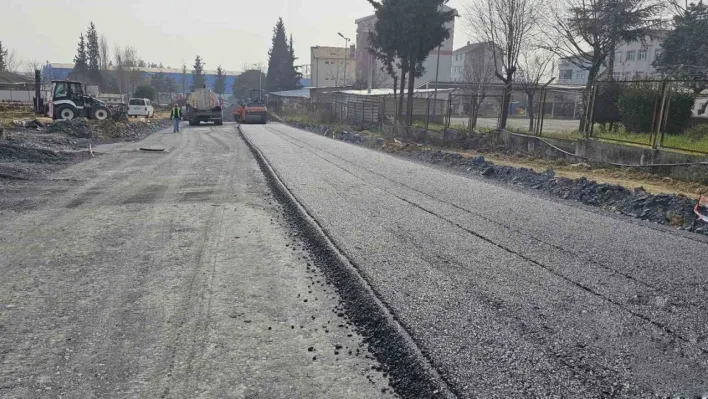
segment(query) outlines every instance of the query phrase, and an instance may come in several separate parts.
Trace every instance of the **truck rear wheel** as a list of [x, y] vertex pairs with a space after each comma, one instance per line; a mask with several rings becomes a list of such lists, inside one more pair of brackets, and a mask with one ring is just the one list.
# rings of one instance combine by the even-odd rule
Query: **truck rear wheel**
[[68, 104], [63, 104], [58, 106], [56, 112], [55, 110], [56, 115], [56, 119], [63, 120], [72, 120], [78, 116], [78, 110], [72, 106]]
[[221, 119], [217, 119], [219, 120], [215, 120], [215, 125], [219, 126], [223, 125], [223, 120]]

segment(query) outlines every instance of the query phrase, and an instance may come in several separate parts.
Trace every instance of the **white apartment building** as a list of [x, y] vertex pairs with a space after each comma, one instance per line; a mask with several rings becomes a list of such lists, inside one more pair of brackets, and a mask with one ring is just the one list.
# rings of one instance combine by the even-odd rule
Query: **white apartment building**
[[[614, 71], [613, 75], [616, 80], [626, 80], [641, 79], [654, 77], [658, 74], [652, 64], [659, 56], [664, 36], [660, 34], [656, 37], [647, 37], [644, 43], [640, 42], [622, 43], [617, 49], [615, 55]], [[559, 71], [558, 84], [587, 85], [588, 76], [589, 61], [583, 61], [588, 68], [580, 68], [574, 63], [570, 61], [571, 57], [559, 59], [558, 67]], [[603, 65], [600, 70], [602, 73], [607, 67]]]
[[467, 42], [467, 45], [458, 49], [453, 52], [452, 60], [451, 79], [452, 82], [463, 82], [466, 80], [465, 71], [472, 69], [479, 59], [483, 58], [485, 63], [493, 69], [494, 61], [492, 48], [488, 42], [475, 43]]
[[342, 47], [327, 47], [321, 46], [311, 47], [311, 85], [314, 87], [342, 87], [352, 85], [356, 79], [356, 68], [355, 47], [353, 44], [347, 51]]

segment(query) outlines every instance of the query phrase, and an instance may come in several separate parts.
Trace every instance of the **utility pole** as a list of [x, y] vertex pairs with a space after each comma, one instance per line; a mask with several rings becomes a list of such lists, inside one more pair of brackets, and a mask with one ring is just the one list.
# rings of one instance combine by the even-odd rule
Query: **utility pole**
[[346, 87], [346, 70], [348, 58], [348, 53], [347, 55], [348, 49], [348, 43], [350, 40], [349, 38], [345, 37], [342, 33], [338, 33], [338, 35], [344, 39], [345, 39], [344, 54], [344, 64], [343, 83], [342, 87]]

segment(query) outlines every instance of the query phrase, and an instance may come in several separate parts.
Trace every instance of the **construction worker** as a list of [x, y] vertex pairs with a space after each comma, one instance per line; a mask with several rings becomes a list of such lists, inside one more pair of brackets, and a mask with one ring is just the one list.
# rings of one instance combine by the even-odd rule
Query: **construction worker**
[[172, 119], [174, 124], [173, 132], [178, 134], [180, 127], [180, 123], [182, 116], [182, 111], [178, 104], [176, 102], [171, 110], [171, 114], [170, 119]]

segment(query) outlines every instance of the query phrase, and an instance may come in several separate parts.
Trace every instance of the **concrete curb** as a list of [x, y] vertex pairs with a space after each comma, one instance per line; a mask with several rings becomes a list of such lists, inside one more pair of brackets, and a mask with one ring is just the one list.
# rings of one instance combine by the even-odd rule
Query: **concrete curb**
[[298, 200], [293, 195], [257, 147], [249, 140], [238, 125], [237, 130], [255, 157], [277, 199], [284, 205], [287, 213], [304, 233], [311, 251], [330, 282], [335, 286], [344, 303], [349, 319], [353, 321], [364, 337], [369, 349], [384, 366], [390, 375], [391, 385], [400, 396], [406, 398], [457, 398], [429, 360], [377, 295], [360, 273], [354, 261], [348, 258], [329, 237], [326, 231]]

